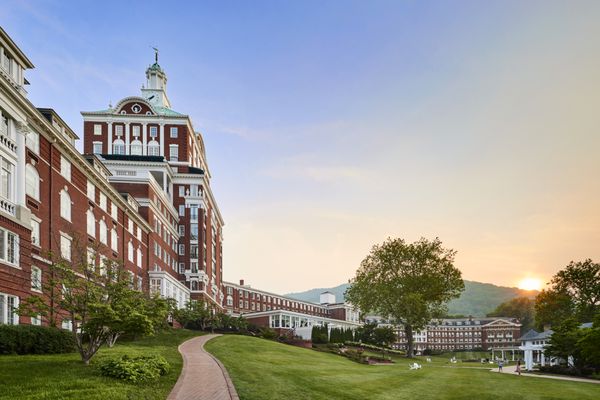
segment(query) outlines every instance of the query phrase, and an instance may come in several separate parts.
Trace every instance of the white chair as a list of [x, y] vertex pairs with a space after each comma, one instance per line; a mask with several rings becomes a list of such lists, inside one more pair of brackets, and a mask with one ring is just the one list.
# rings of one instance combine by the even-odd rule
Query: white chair
[[415, 363], [409, 365], [409, 369], [412, 370], [414, 370], [421, 369], [421, 365], [415, 362]]
[[431, 358], [427, 358], [426, 360], [428, 363], [432, 362]]

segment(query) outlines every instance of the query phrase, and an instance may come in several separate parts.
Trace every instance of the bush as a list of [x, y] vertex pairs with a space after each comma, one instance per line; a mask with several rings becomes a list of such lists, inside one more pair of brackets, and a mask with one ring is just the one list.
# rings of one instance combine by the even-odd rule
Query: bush
[[322, 327], [320, 326], [316, 326], [316, 325], [312, 327], [311, 336], [312, 343], [317, 344], [325, 344], [329, 342], [329, 339], [328, 328], [326, 325]]
[[351, 341], [347, 341], [346, 340], [345, 345], [355, 347], [359, 347], [376, 351], [384, 351], [391, 354], [402, 355], [406, 355], [406, 352], [402, 350], [396, 350], [391, 348], [378, 346], [370, 344], [363, 343]]
[[57, 328], [41, 326], [27, 325], [0, 325], [0, 354], [17, 354], [21, 355], [28, 354], [46, 354], [67, 353], [75, 351], [75, 343], [71, 332]]
[[265, 327], [260, 327], [262, 328], [259, 328], [258, 336], [269, 340], [274, 340], [279, 337], [278, 336], [277, 332], [273, 329]]
[[105, 361], [100, 365], [100, 370], [102, 375], [120, 379], [132, 383], [155, 380], [161, 376], [167, 374], [170, 368], [168, 363], [163, 356], [141, 356], [130, 358], [127, 354], [117, 359], [113, 359]]
[[348, 349], [346, 351], [342, 353], [342, 355], [353, 361], [364, 364], [368, 363], [368, 357], [364, 356], [362, 351], [360, 350]]
[[538, 371], [548, 373], [564, 375], [573, 376], [589, 376], [593, 375], [595, 371], [591, 368], [585, 368], [579, 369], [568, 367], [564, 365], [555, 365], [551, 366], [540, 366]]

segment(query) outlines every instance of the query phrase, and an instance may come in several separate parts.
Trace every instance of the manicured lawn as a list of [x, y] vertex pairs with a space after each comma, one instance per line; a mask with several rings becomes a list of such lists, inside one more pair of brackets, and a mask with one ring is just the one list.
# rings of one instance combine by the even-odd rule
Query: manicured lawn
[[[78, 354], [7, 356], [0, 356], [0, 399], [22, 399], [49, 400], [60, 399], [97, 400], [140, 399], [165, 399], [177, 380], [182, 366], [182, 360], [177, 348], [180, 343], [200, 333], [186, 330], [175, 330], [133, 342], [119, 341], [112, 349], [102, 348], [87, 368], [82, 364]], [[139, 384], [127, 384], [118, 380], [101, 376], [97, 367], [99, 360], [120, 356], [124, 354], [133, 355], [157, 354], [164, 356], [172, 367], [170, 372], [155, 382]]]
[[481, 368], [480, 364], [465, 363], [451, 366], [446, 365], [447, 360], [439, 358], [430, 363], [423, 363], [422, 370], [412, 371], [408, 369], [409, 360], [399, 360], [396, 364], [375, 366], [361, 365], [335, 355], [318, 352], [251, 337], [227, 335], [209, 341], [205, 347], [221, 360], [228, 370], [242, 400], [264, 400], [278, 398], [289, 400], [300, 399], [322, 400], [341, 399], [406, 399], [410, 400], [433, 399], [554, 399], [559, 400], [572, 399], [583, 400], [600, 398], [600, 384], [569, 382], [488, 372], [490, 368]]

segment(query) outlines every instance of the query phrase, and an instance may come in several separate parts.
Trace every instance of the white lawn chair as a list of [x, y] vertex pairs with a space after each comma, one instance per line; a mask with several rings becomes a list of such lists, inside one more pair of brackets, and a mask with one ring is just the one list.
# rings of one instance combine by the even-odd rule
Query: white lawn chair
[[426, 360], [428, 363], [432, 362], [431, 358], [426, 358]]
[[421, 365], [415, 362], [416, 363], [410, 364], [409, 363], [409, 368], [410, 370], [414, 370], [421, 369]]

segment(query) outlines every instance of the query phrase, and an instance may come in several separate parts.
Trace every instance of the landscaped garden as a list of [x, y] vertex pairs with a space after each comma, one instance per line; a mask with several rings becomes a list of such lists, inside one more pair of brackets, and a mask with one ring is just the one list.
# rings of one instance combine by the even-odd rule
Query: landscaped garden
[[[92, 360], [89, 366], [84, 366], [78, 353], [42, 355], [0, 355], [0, 399], [22, 399], [35, 400], [82, 399], [88, 400], [149, 399], [165, 400], [178, 378], [182, 367], [182, 359], [177, 349], [178, 345], [184, 341], [202, 333], [181, 329], [163, 331], [155, 335], [135, 341], [120, 340], [111, 348], [103, 346]], [[124, 355], [131, 357], [156, 355], [164, 357], [170, 366], [169, 371], [158, 379], [136, 384], [128, 383], [112, 378], [102, 376], [99, 367], [107, 360], [115, 359]]]
[[287, 400], [302, 399], [444, 399], [503, 399], [507, 398], [530, 399], [575, 399], [580, 400], [600, 398], [600, 384], [572, 382], [522, 376], [506, 373], [491, 373], [489, 366], [468, 363], [450, 364], [445, 357], [432, 357], [432, 363], [425, 362], [425, 356], [416, 360], [423, 365], [421, 370], [409, 370], [408, 364], [415, 361], [394, 357], [396, 363], [387, 365], [365, 365], [354, 362], [340, 356], [287, 345], [263, 339], [236, 335], [227, 335], [209, 341], [206, 346], [207, 350], [220, 359], [226, 367], [242, 400], [261, 400], [283, 398]]

